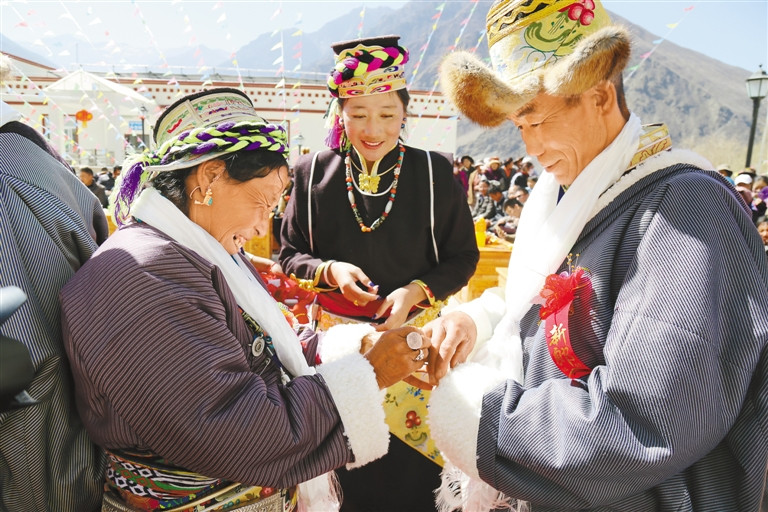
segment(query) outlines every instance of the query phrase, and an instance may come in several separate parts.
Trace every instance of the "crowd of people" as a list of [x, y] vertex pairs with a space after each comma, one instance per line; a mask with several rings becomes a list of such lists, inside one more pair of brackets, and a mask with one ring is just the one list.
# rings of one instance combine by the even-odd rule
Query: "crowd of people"
[[[34, 375], [0, 414], [0, 510], [84, 512], [236, 511], [489, 512], [497, 510], [668, 512], [760, 511], [766, 489], [768, 402], [768, 181], [750, 169], [734, 174], [694, 153], [676, 148], [664, 123], [643, 125], [625, 102], [622, 74], [630, 57], [631, 39], [626, 29], [612, 24], [600, 2], [495, 1], [486, 18], [492, 68], [469, 52], [453, 52], [442, 61], [440, 82], [448, 99], [469, 119], [485, 128], [512, 121], [528, 153], [520, 158], [458, 158], [405, 144], [409, 99], [405, 76], [410, 53], [395, 35], [335, 43], [330, 74], [327, 149], [301, 155], [289, 170], [287, 130], [259, 116], [247, 94], [235, 88], [212, 88], [183, 96], [163, 110], [152, 126], [155, 145], [112, 169], [72, 168], [6, 103], [0, 104], [1, 285], [22, 290], [10, 313], [0, 308], [0, 334], [26, 346]], [[471, 279], [480, 258], [473, 223], [514, 244], [504, 288], [490, 288], [465, 304], [448, 300]], [[280, 274], [311, 300], [305, 322], [271, 293], [267, 275]], [[270, 215], [282, 210], [277, 261], [260, 261], [244, 250], [247, 240], [270, 233]], [[108, 237], [106, 207], [119, 228]]]
[[[534, 165], [533, 160], [530, 156], [512, 157], [502, 161], [497, 157], [487, 157], [477, 162], [471, 155], [464, 155], [459, 158], [454, 159], [453, 168], [454, 179], [467, 195], [467, 200], [473, 220], [485, 219], [487, 232], [509, 242], [513, 242], [523, 207], [539, 177], [540, 171]], [[716, 169], [735, 189], [749, 207], [755, 224], [765, 244], [766, 255], [768, 256], [768, 222], [766, 218], [766, 211], [768, 207], [768, 175], [761, 175], [752, 167], [747, 167], [735, 174], [727, 164], [721, 164]]]
[[471, 156], [465, 155], [454, 161], [454, 178], [466, 194], [473, 221], [484, 220], [487, 233], [513, 243], [523, 206], [538, 178], [538, 171], [536, 171], [531, 157], [509, 158], [503, 162], [497, 157], [490, 157], [477, 164]]

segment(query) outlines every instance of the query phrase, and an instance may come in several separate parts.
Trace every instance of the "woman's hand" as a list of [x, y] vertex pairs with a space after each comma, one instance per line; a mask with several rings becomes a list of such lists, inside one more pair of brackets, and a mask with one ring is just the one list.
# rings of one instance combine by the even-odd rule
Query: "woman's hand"
[[425, 335], [429, 337], [432, 347], [430, 353], [429, 366], [430, 370], [429, 376], [431, 385], [437, 385], [440, 379], [446, 375], [449, 369], [465, 361], [469, 356], [476, 343], [477, 333], [476, 325], [468, 314], [456, 311], [442, 316], [425, 325], [423, 329]]
[[276, 275], [283, 276], [285, 275], [280, 264], [270, 259], [254, 255], [246, 252], [250, 262], [259, 272], [267, 272]]
[[[388, 387], [402, 380], [419, 369], [431, 358], [430, 354], [432, 350], [429, 339], [418, 329], [414, 327], [409, 326], [370, 335], [369, 342], [373, 344], [364, 354], [374, 369], [380, 390]], [[409, 333], [415, 333], [408, 340]], [[420, 347], [415, 349], [411, 346]]]
[[[365, 306], [368, 302], [378, 299], [378, 287], [373, 284], [368, 276], [358, 267], [347, 262], [333, 261], [325, 270], [325, 279], [327, 284], [331, 286], [338, 286], [339, 290], [347, 300], [358, 306]], [[367, 289], [361, 288], [357, 283], [367, 283]]]
[[409, 284], [395, 290], [386, 297], [377, 311], [374, 319], [382, 317], [391, 306], [391, 311], [386, 321], [376, 327], [376, 331], [384, 331], [402, 326], [406, 322], [409, 313], [413, 306], [428, 299], [421, 287], [414, 283]]

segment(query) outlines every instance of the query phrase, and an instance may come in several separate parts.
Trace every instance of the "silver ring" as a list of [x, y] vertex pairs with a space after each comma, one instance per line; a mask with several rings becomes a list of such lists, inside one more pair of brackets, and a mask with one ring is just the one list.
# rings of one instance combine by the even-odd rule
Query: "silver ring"
[[406, 337], [406, 341], [409, 347], [413, 350], [420, 350], [422, 343], [422, 339], [419, 333], [414, 331], [410, 331]]
[[422, 360], [426, 357], [426, 353], [425, 350], [421, 349], [420, 348], [419, 353], [413, 360], [417, 362]]

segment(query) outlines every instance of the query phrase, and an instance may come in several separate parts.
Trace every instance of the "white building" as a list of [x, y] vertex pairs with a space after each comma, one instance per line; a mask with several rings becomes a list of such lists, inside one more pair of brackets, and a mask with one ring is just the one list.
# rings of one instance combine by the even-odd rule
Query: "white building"
[[[126, 155], [142, 149], [142, 140], [148, 145], [154, 119], [162, 110], [182, 95], [213, 87], [231, 87], [244, 90], [251, 98], [257, 111], [268, 120], [282, 124], [287, 128], [292, 149], [290, 160], [294, 160], [299, 153], [325, 149], [325, 114], [331, 98], [324, 83], [317, 80], [265, 78], [249, 78], [242, 80], [235, 76], [216, 75], [210, 79], [189, 75], [170, 79], [157, 73], [90, 73], [80, 70], [71, 73], [8, 54], [14, 66], [12, 77], [2, 87], [2, 100], [21, 112], [29, 124], [43, 133], [57, 150], [75, 165], [110, 166], [122, 163]], [[438, 91], [412, 91], [407, 128], [407, 144], [425, 149], [453, 153], [456, 147], [457, 111]]]

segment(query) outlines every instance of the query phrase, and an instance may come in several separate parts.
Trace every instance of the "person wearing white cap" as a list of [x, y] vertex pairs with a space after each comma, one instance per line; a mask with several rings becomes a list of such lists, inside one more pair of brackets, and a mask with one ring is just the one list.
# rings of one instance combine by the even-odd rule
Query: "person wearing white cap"
[[739, 186], [745, 186], [751, 189], [751, 187], [753, 182], [753, 178], [751, 174], [747, 173], [738, 174], [734, 180], [734, 185]]
[[533, 158], [527, 155], [521, 159], [521, 169], [523, 170], [530, 176], [538, 177], [539, 173], [535, 167], [533, 162]]
[[747, 173], [740, 173], [734, 180], [735, 190], [740, 194], [746, 204], [750, 209], [753, 220], [756, 221], [760, 215], [753, 203], [754, 195], [752, 190], [753, 182], [753, 178], [751, 174]]
[[523, 210], [509, 264], [506, 289], [484, 295], [424, 327], [441, 356], [431, 365], [437, 386], [431, 395], [429, 421], [434, 439], [448, 461], [438, 502], [440, 510], [486, 511], [526, 500], [532, 512], [562, 510], [627, 511], [758, 511], [768, 466], [768, 265], [752, 219], [731, 186], [701, 156], [674, 148], [664, 125], [643, 126], [624, 101], [622, 73], [631, 53], [628, 31], [611, 24], [600, 1], [499, 0], [489, 9], [487, 35], [494, 72], [470, 53], [452, 53], [442, 64], [441, 82], [448, 97], [469, 119], [490, 127], [511, 120], [519, 130], [527, 150], [545, 169]]

